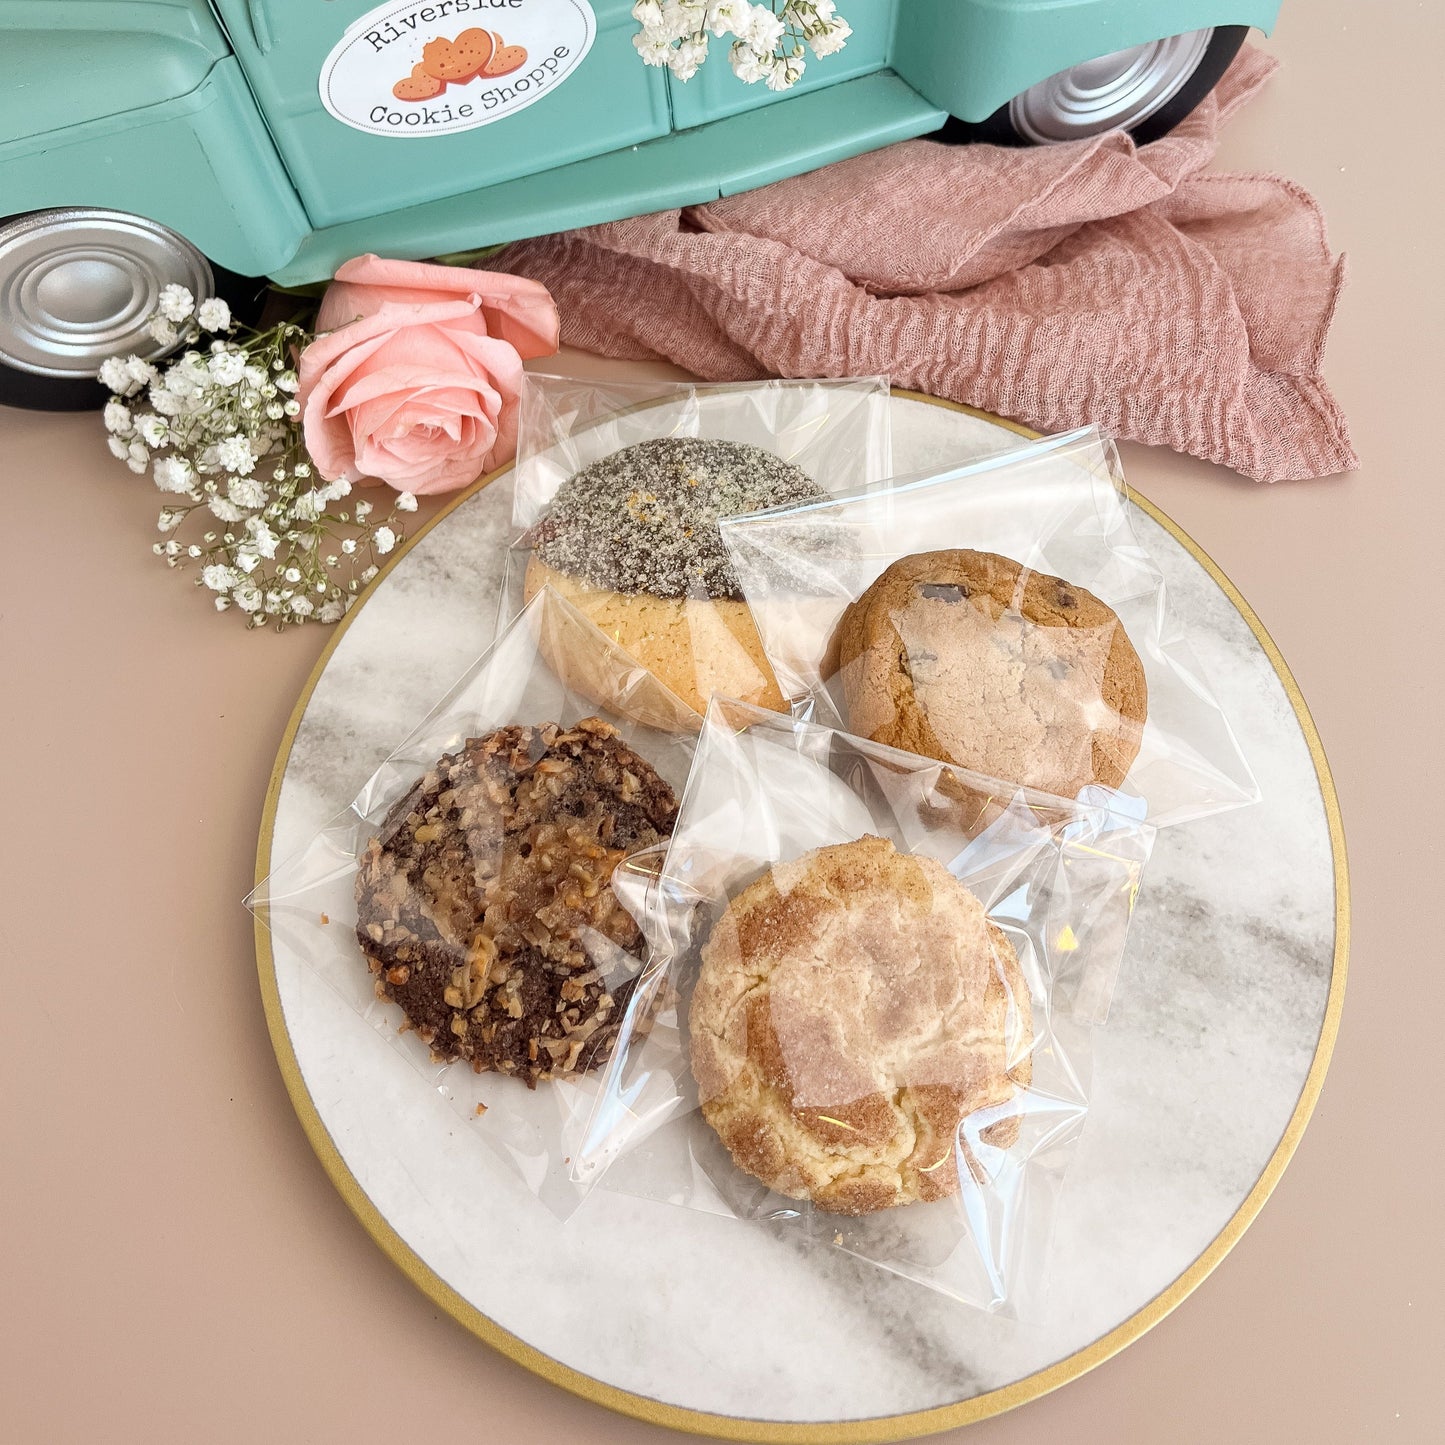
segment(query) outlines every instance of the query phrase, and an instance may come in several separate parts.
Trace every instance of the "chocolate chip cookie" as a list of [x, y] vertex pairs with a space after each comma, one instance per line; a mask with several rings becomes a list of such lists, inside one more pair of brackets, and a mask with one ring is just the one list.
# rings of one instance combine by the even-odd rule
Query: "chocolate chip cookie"
[[554, 723], [502, 727], [444, 757], [394, 806], [362, 854], [356, 885], [357, 936], [381, 995], [395, 1001], [438, 1060], [466, 1059], [479, 1071], [494, 1071], [536, 1081], [582, 1073], [603, 1064], [612, 1050], [633, 984], [624, 955], [637, 955], [642, 941], [637, 924], [612, 894], [610, 875], [624, 856], [669, 837], [678, 807], [672, 789], [606, 722], [588, 717], [569, 729]]
[[1141, 661], [1115, 612], [1092, 593], [1063, 579], [1029, 569], [1005, 556], [968, 549], [908, 555], [892, 564], [844, 613], [838, 631], [840, 675], [849, 728], [873, 740], [1070, 799], [1090, 782], [1118, 788], [1137, 755], [1147, 711], [1147, 685]]

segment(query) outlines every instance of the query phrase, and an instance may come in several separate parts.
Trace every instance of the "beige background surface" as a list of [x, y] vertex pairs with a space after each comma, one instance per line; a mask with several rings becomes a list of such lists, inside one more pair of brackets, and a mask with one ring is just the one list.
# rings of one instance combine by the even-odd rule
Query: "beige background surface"
[[[644, 1442], [679, 1438], [569, 1397], [491, 1352], [419, 1294], [366, 1237], [314, 1160], [280, 1083], [259, 1004], [249, 922], [238, 901], [248, 886], [263, 793], [279, 735], [327, 632], [248, 635], [151, 558], [156, 496], [105, 453], [98, 419], [0, 411], [0, 732], [9, 816], [0, 832], [6, 1046], [0, 1056], [0, 1439], [17, 1442], [373, 1442], [425, 1435], [473, 1440]], [[1281, 171], [1315, 192], [1352, 267], [1327, 362], [1363, 461], [1353, 476], [1266, 489], [1189, 458], [1126, 447], [1129, 481], [1194, 534], [1250, 599], [1295, 671], [1333, 762], [1350, 847], [1355, 937], [1342, 1031], [1320, 1105], [1293, 1163], [1260, 1217], [1214, 1275], [1165, 1322], [1110, 1363], [1050, 1396], [965, 1432], [980, 1445], [1033, 1441], [1435, 1441], [1445, 1434], [1445, 1268], [1440, 1199], [1445, 1187], [1445, 977], [1442, 926], [1440, 622], [1445, 617], [1440, 450], [1427, 431], [1441, 419], [1440, 81], [1445, 19], [1433, 3], [1290, 0], [1272, 44], [1285, 69], [1224, 136], [1220, 166]]]

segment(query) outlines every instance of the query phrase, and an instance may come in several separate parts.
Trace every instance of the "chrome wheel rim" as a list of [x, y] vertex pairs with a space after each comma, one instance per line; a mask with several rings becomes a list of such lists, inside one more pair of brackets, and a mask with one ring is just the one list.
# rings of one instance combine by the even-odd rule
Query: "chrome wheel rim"
[[1113, 128], [1136, 126], [1174, 98], [1201, 64], [1214, 34], [1213, 29], [1202, 29], [1136, 46], [1082, 63], [1054, 75], [1021, 93], [1009, 105], [1009, 116], [1015, 131], [1034, 143], [1045, 144], [1091, 136]]
[[101, 362], [110, 355], [134, 353], [149, 358], [165, 351], [145, 329], [163, 286], [173, 283], [185, 286], [199, 302], [214, 294], [214, 277], [207, 259], [182, 236], [148, 219], [115, 211], [77, 208], [41, 211], [0, 223], [0, 362], [16, 369], [58, 379], [94, 377]]

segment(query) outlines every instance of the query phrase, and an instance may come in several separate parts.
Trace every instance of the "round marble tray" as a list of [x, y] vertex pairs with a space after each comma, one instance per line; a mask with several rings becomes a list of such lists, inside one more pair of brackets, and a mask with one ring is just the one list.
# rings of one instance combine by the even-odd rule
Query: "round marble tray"
[[[257, 925], [261, 986], [277, 1057], [299, 1117], [330, 1177], [377, 1242], [426, 1294], [489, 1343], [568, 1390], [655, 1423], [738, 1440], [845, 1442], [901, 1439], [958, 1425], [1023, 1403], [1095, 1366], [1157, 1322], [1201, 1281], [1242, 1234], [1285, 1168], [1321, 1087], [1343, 1000], [1348, 918], [1343, 840], [1335, 794], [1314, 727], [1283, 661], [1237, 591], [1173, 524], [1142, 503], [1137, 521], [1264, 792], [1261, 804], [1162, 833], [1141, 896], [1109, 1024], [1095, 1039], [1090, 1114], [1061, 1198], [1046, 1323], [1025, 1326], [970, 1310], [844, 1255], [733, 1221], [600, 1191], [564, 1226], [536, 1201], [418, 1074], [296, 956]], [[281, 745], [266, 804], [258, 858], [258, 879], [347, 803], [395, 742], [491, 640], [510, 510], [510, 476], [463, 496], [393, 560], [323, 653]], [[996, 447], [997, 422], [920, 397], [893, 398], [895, 470], [909, 473]]]

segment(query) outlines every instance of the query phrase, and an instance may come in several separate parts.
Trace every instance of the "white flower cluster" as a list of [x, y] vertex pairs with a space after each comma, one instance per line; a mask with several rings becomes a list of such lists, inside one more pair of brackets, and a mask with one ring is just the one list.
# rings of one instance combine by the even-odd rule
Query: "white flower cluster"
[[[217, 611], [238, 608], [252, 628], [339, 620], [351, 606], [360, 587], [377, 574], [377, 562], [403, 540], [397, 513], [416, 510], [416, 499], [405, 493], [395, 497], [390, 514], [374, 524], [372, 503], [358, 500], [350, 512], [327, 509], [351, 493], [351, 483], [314, 477], [302, 434], [294, 358], [311, 337], [304, 329], [289, 322], [235, 341], [216, 334], [234, 329], [228, 306], [216, 297], [197, 305], [186, 287], [165, 286], [147, 328], [161, 344], [187, 348], [160, 369], [136, 356], [108, 358], [100, 367], [99, 380], [114, 393], [102, 413], [111, 451], [139, 475], [147, 471], [168, 500], [157, 521], [164, 538], [152, 550], [175, 569], [198, 563], [197, 585], [211, 591]], [[211, 527], [188, 543], [177, 535], [189, 518]]]
[[748, 0], [638, 0], [631, 12], [642, 28], [632, 42], [646, 65], [667, 66], [677, 79], [687, 82], [707, 59], [709, 37], [734, 36], [728, 59], [735, 74], [747, 83], [763, 82], [773, 91], [787, 90], [799, 80], [805, 70], [804, 45], [820, 58], [842, 49], [852, 32], [847, 22], [837, 15], [834, 0], [775, 0], [771, 3], [752, 3]]

